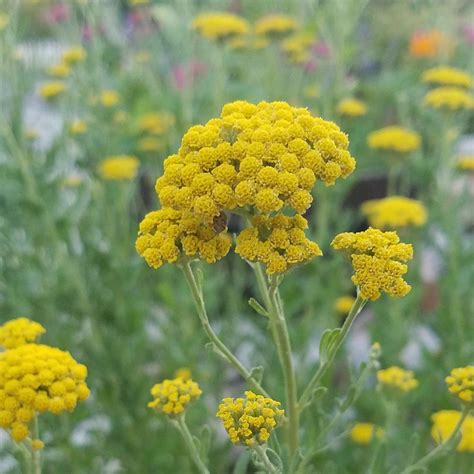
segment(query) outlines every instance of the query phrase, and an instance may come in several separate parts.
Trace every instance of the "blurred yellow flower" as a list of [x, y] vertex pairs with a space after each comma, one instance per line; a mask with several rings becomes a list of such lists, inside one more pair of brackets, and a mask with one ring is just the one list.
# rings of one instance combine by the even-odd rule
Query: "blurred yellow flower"
[[108, 180], [130, 180], [136, 177], [139, 165], [139, 161], [136, 157], [127, 155], [117, 155], [115, 156], [110, 156], [103, 160], [99, 165], [98, 170], [102, 177]]
[[[454, 410], [442, 410], [433, 414], [431, 417], [433, 423], [431, 431], [432, 438], [438, 443], [441, 443], [447, 440], [454, 430], [461, 416], [461, 412]], [[457, 452], [474, 452], [474, 416], [468, 415], [461, 428], [461, 438], [456, 448]]]
[[270, 14], [272, 15], [267, 15], [257, 20], [255, 24], [255, 31], [257, 35], [263, 35], [273, 37], [280, 37], [288, 34], [294, 31], [298, 28], [298, 22], [292, 17], [286, 15], [278, 14]]
[[122, 110], [118, 110], [113, 117], [113, 121], [118, 124], [121, 124], [126, 122], [128, 117], [126, 112]]
[[88, 127], [86, 122], [84, 120], [76, 119], [71, 124], [69, 129], [71, 134], [74, 135], [79, 135], [84, 134], [87, 130]]
[[452, 111], [462, 109], [470, 109], [474, 108], [474, 96], [468, 93], [465, 89], [457, 87], [440, 87], [432, 90], [427, 93], [424, 98], [424, 104], [436, 109], [443, 109]]
[[375, 425], [371, 423], [364, 422], [360, 422], [355, 424], [351, 430], [350, 435], [353, 442], [363, 445], [367, 445], [371, 443], [374, 438], [382, 439], [384, 435], [384, 431], [382, 428]]
[[473, 80], [470, 74], [460, 69], [445, 66], [443, 67], [437, 67], [426, 70], [422, 75], [422, 81], [426, 83], [435, 84], [446, 86], [469, 87], [473, 86]]
[[138, 125], [139, 130], [144, 133], [147, 133], [155, 135], [160, 135], [166, 132], [171, 124], [173, 123], [173, 118], [169, 114], [163, 113], [148, 113], [142, 116], [141, 115]]
[[400, 153], [406, 153], [420, 149], [421, 142], [421, 138], [419, 134], [403, 127], [395, 126], [390, 126], [371, 132], [368, 136], [368, 144], [370, 148], [390, 151], [394, 151]]
[[304, 88], [303, 92], [305, 96], [305, 97], [312, 98], [316, 98], [320, 97], [320, 89], [318, 85], [309, 85]]
[[158, 412], [171, 416], [178, 415], [184, 412], [189, 404], [199, 398], [202, 392], [198, 384], [189, 378], [185, 379], [178, 377], [174, 379], [166, 379], [152, 387], [151, 392], [154, 401], [149, 402], [147, 407], [154, 409]]
[[468, 171], [474, 171], [474, 155], [468, 155], [464, 156], [461, 156], [456, 162], [456, 167], [461, 170]]
[[256, 50], [265, 48], [269, 45], [269, 41], [267, 38], [259, 36], [239, 36], [232, 39], [230, 39], [228, 43], [231, 48], [237, 50]]
[[412, 371], [408, 371], [396, 366], [393, 366], [386, 369], [378, 370], [377, 373], [377, 379], [384, 387], [393, 391], [403, 392], [405, 393], [410, 391], [416, 388], [419, 384], [417, 380], [416, 380]]
[[187, 380], [191, 379], [192, 374], [190, 369], [187, 367], [181, 367], [175, 371], [174, 376], [176, 378], [182, 378], [183, 380]]
[[353, 117], [357, 117], [361, 116], [366, 115], [367, 111], [367, 107], [365, 103], [357, 99], [353, 98], [347, 98], [340, 101], [337, 106], [337, 111], [340, 115]]
[[129, 5], [134, 6], [142, 5], [146, 5], [150, 3], [150, 0], [128, 0]]
[[208, 39], [213, 40], [224, 40], [229, 39], [238, 35], [244, 35], [248, 33], [250, 29], [248, 22], [243, 18], [237, 15], [224, 12], [216, 12], [214, 13], [207, 13], [197, 16], [192, 23], [192, 28]]
[[118, 103], [120, 99], [120, 98], [117, 92], [113, 90], [104, 90], [100, 93], [100, 97], [99, 99], [101, 103], [104, 107], [112, 107]]
[[355, 297], [348, 295], [340, 297], [336, 300], [334, 307], [337, 312], [344, 315], [347, 315], [350, 311], [355, 301]]
[[140, 139], [139, 140], [137, 144], [137, 150], [139, 151], [148, 152], [152, 152], [161, 150], [165, 147], [164, 146], [161, 140], [155, 137], [144, 137]]
[[64, 83], [60, 81], [54, 81], [45, 83], [40, 87], [39, 94], [44, 98], [48, 100], [55, 98], [63, 93], [67, 89]]
[[0, 12], [0, 31], [4, 29], [5, 29], [9, 22], [9, 15]]
[[85, 49], [80, 46], [76, 46], [78, 47], [72, 47], [65, 51], [62, 55], [62, 60], [65, 64], [70, 66], [83, 61], [86, 57], [86, 53]]
[[310, 51], [309, 53], [310, 46], [314, 43], [315, 39], [315, 34], [308, 32], [302, 32], [284, 40], [281, 44], [282, 51], [288, 56], [289, 60], [296, 64], [300, 64], [308, 60], [310, 56]]
[[55, 77], [62, 78], [69, 76], [71, 71], [70, 67], [66, 64], [64, 63], [60, 63], [49, 67], [47, 71], [48, 75]]
[[63, 184], [64, 186], [73, 188], [77, 187], [82, 183], [83, 179], [80, 175], [76, 174], [72, 174], [64, 179]]

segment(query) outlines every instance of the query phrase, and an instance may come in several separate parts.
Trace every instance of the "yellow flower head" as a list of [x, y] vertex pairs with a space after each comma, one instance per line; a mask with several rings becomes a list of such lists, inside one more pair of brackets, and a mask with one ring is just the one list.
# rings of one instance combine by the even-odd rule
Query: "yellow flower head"
[[145, 260], [150, 267], [157, 269], [165, 263], [175, 263], [183, 256], [199, 258], [209, 263], [214, 263], [224, 257], [230, 249], [231, 243], [230, 235], [226, 231], [226, 224], [218, 221], [212, 226], [205, 223], [192, 213], [187, 211], [178, 211], [168, 208], [162, 209], [148, 213], [140, 224], [139, 231], [135, 246], [137, 251]]
[[391, 126], [372, 132], [368, 136], [368, 146], [373, 149], [378, 149], [398, 152], [399, 153], [406, 153], [420, 149], [421, 139], [420, 134], [404, 128], [396, 126]]
[[217, 416], [221, 419], [230, 439], [232, 443], [249, 446], [265, 444], [268, 440], [273, 429], [277, 427], [281, 419], [284, 414], [284, 410], [280, 409], [280, 403], [270, 398], [265, 397], [261, 395], [257, 395], [251, 391], [245, 391], [245, 398], [224, 398], [218, 409]]
[[268, 274], [283, 273], [295, 266], [306, 263], [314, 257], [323, 255], [318, 245], [307, 238], [304, 231], [307, 227], [307, 220], [299, 215], [292, 217], [278, 215], [274, 217], [258, 216], [253, 219], [252, 226], [243, 230], [237, 237], [236, 253], [247, 260], [260, 262], [264, 264]]
[[334, 307], [337, 312], [343, 315], [347, 315], [351, 309], [356, 299], [352, 296], [346, 295], [348, 296], [343, 296], [338, 298], [335, 303]]
[[189, 404], [200, 397], [202, 392], [197, 383], [190, 378], [186, 380], [180, 377], [173, 379], [166, 379], [152, 387], [151, 392], [154, 400], [148, 403], [148, 407], [154, 409], [158, 412], [171, 416], [183, 413]]
[[87, 124], [84, 120], [76, 119], [71, 124], [69, 129], [71, 134], [74, 135], [79, 135], [84, 134], [87, 130]]
[[290, 33], [294, 31], [298, 28], [298, 22], [293, 18], [289, 16], [280, 14], [273, 14], [271, 15], [267, 15], [259, 19], [255, 24], [255, 31], [257, 35], [262, 35], [279, 38]]
[[474, 155], [468, 155], [464, 156], [461, 156], [456, 162], [456, 167], [461, 170], [466, 171], [474, 171]]
[[62, 78], [69, 76], [71, 71], [69, 66], [65, 63], [60, 63], [50, 67], [47, 71], [48, 75], [55, 77]]
[[110, 156], [103, 160], [99, 165], [98, 170], [102, 177], [108, 180], [130, 180], [136, 177], [139, 165], [139, 161], [136, 157], [125, 155], [118, 155], [116, 156]]
[[210, 120], [206, 125], [193, 126], [184, 134], [178, 154], [170, 156], [164, 163], [164, 175], [156, 181], [156, 190], [163, 206], [193, 212], [208, 222], [212, 221], [223, 212], [239, 208], [248, 208], [254, 213], [267, 214], [281, 210], [285, 206], [301, 214], [307, 210], [312, 202], [311, 192], [317, 178], [330, 186], [340, 177], [347, 177], [355, 169], [355, 161], [348, 151], [348, 138], [334, 123], [312, 117], [307, 109], [292, 107], [284, 102], [262, 102], [256, 105], [241, 100], [224, 106], [220, 118]]
[[468, 93], [465, 89], [457, 87], [439, 87], [427, 92], [424, 98], [424, 104], [432, 108], [448, 110], [452, 111], [462, 109], [470, 109], [474, 108], [474, 96]]
[[73, 47], [65, 51], [62, 56], [62, 62], [70, 66], [83, 61], [86, 57], [86, 53], [85, 49], [79, 46], [75, 47]]
[[391, 196], [386, 198], [375, 200], [371, 200], [364, 203], [361, 208], [362, 212], [368, 219], [371, 226], [381, 229], [397, 229], [412, 226], [421, 226], [425, 224], [427, 219], [427, 211], [424, 205], [419, 201], [400, 196]]
[[149, 113], [142, 116], [139, 121], [138, 127], [140, 132], [155, 135], [161, 135], [167, 132], [170, 126], [173, 122], [173, 118], [169, 115], [164, 113]]
[[301, 64], [308, 60], [310, 56], [310, 46], [314, 43], [316, 38], [314, 34], [309, 32], [303, 32], [288, 38], [281, 43], [281, 47], [283, 51], [288, 57], [290, 61], [296, 64]]
[[426, 83], [435, 84], [445, 86], [453, 86], [470, 88], [473, 84], [473, 80], [469, 74], [457, 68], [445, 67], [436, 67], [426, 70], [422, 75], [422, 81]]
[[174, 376], [176, 378], [180, 378], [184, 380], [188, 380], [191, 379], [192, 375], [191, 370], [187, 367], [181, 367], [175, 371]]
[[445, 381], [448, 386], [449, 392], [461, 400], [463, 403], [470, 404], [474, 404], [474, 366], [467, 366], [460, 368], [455, 368], [451, 371], [450, 375], [446, 377]]
[[353, 98], [347, 98], [340, 101], [337, 106], [337, 112], [341, 115], [351, 117], [358, 117], [363, 116], [367, 114], [367, 107], [365, 103], [357, 99]]
[[164, 146], [163, 142], [159, 139], [155, 137], [144, 137], [140, 139], [139, 140], [137, 144], [137, 149], [138, 151], [149, 152], [153, 152], [163, 150]]
[[103, 90], [100, 94], [99, 100], [102, 105], [107, 108], [115, 106], [119, 101], [120, 97], [116, 91], [112, 90]]
[[192, 23], [192, 28], [200, 33], [201, 35], [210, 40], [224, 40], [232, 38], [239, 35], [244, 35], [248, 33], [250, 29], [248, 22], [240, 16], [224, 12], [217, 12], [215, 13], [207, 13], [197, 16]]
[[0, 346], [7, 350], [16, 348], [22, 345], [36, 341], [42, 334], [46, 332], [45, 328], [40, 324], [23, 317], [21, 317], [16, 319], [8, 321], [0, 327]]
[[377, 229], [370, 228], [365, 231], [356, 233], [342, 233], [336, 236], [331, 245], [335, 250], [345, 250], [350, 253], [354, 270], [352, 282], [359, 287], [362, 298], [372, 300], [377, 300], [383, 292], [395, 297], [402, 297], [409, 293], [412, 287], [403, 280], [403, 275], [407, 272], [408, 268], [404, 262], [413, 258], [413, 249], [411, 244], [400, 243], [400, 239], [395, 231], [389, 232], [383, 232]]
[[[431, 431], [432, 438], [438, 443], [441, 443], [447, 440], [454, 430], [461, 416], [461, 412], [453, 410], [442, 410], [433, 414], [431, 417], [433, 423]], [[474, 452], [474, 416], [468, 415], [461, 428], [461, 438], [456, 449], [459, 452]]]
[[375, 437], [379, 439], [383, 438], [384, 434], [384, 430], [371, 423], [359, 422], [354, 425], [352, 429], [350, 434], [352, 441], [358, 444], [365, 445], [370, 444]]
[[87, 369], [84, 365], [77, 363], [69, 353], [56, 348], [45, 345], [33, 344], [25, 344], [0, 354], [0, 427], [8, 430], [15, 441], [20, 442], [30, 435], [29, 424], [36, 415], [43, 412], [48, 412], [57, 415], [65, 411], [73, 411], [78, 401], [86, 400], [90, 393], [85, 381], [87, 374]]
[[47, 82], [42, 85], [39, 91], [40, 95], [45, 99], [49, 100], [55, 98], [61, 94], [67, 89], [64, 83], [60, 81], [53, 81], [51, 82]]
[[418, 381], [416, 380], [412, 371], [408, 371], [396, 366], [393, 366], [386, 369], [380, 370], [377, 373], [377, 378], [381, 385], [385, 388], [392, 391], [405, 393], [415, 389], [418, 385]]

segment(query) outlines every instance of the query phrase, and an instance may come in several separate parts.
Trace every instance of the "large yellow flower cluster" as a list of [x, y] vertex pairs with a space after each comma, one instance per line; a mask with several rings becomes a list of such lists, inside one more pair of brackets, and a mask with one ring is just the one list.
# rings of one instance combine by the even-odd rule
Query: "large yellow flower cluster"
[[303, 263], [322, 253], [318, 245], [307, 238], [304, 231], [307, 226], [307, 220], [299, 215], [292, 217], [278, 215], [274, 217], [258, 216], [253, 219], [252, 226], [243, 230], [237, 237], [237, 243], [235, 251], [243, 258], [250, 261], [257, 261], [265, 264], [267, 274], [282, 273], [295, 266]]
[[257, 35], [261, 35], [279, 37], [285, 35], [294, 31], [298, 28], [298, 22], [293, 18], [289, 16], [281, 14], [272, 14], [260, 18], [255, 24], [255, 31]]
[[450, 67], [435, 67], [425, 71], [422, 75], [422, 81], [426, 83], [442, 85], [448, 86], [471, 87], [473, 83], [473, 81], [470, 75], [462, 70]]
[[132, 180], [137, 174], [139, 163], [138, 159], [134, 156], [122, 155], [117, 155], [115, 156], [110, 156], [103, 160], [99, 165], [98, 170], [102, 177], [108, 180]]
[[204, 37], [211, 40], [225, 40], [240, 35], [244, 35], [248, 33], [251, 27], [245, 19], [237, 15], [224, 12], [217, 12], [215, 13], [208, 13], [197, 16], [192, 23], [192, 28], [199, 32]]
[[408, 392], [414, 389], [418, 386], [418, 381], [415, 379], [413, 371], [408, 371], [396, 366], [393, 366], [386, 369], [381, 370], [377, 371], [377, 378], [380, 383], [385, 387], [389, 389], [394, 389], [401, 392]]
[[371, 423], [365, 422], [358, 422], [352, 427], [350, 434], [352, 441], [358, 444], [367, 445], [371, 443], [374, 438], [382, 439], [384, 435], [384, 429]]
[[397, 126], [390, 126], [371, 132], [368, 136], [368, 146], [373, 149], [378, 149], [398, 152], [399, 153], [406, 153], [419, 149], [421, 142], [421, 138], [419, 134], [405, 128]]
[[366, 215], [371, 226], [381, 229], [397, 229], [410, 226], [421, 226], [425, 224], [427, 219], [427, 211], [424, 205], [419, 201], [401, 196], [392, 196], [382, 199], [366, 201], [361, 207], [363, 215]]
[[451, 372], [449, 376], [447, 376], [445, 380], [449, 391], [451, 393], [465, 403], [470, 404], [474, 404], [474, 366], [468, 366], [460, 368], [454, 368]]
[[199, 398], [202, 392], [198, 384], [191, 379], [186, 379], [178, 377], [173, 379], [165, 379], [160, 383], [153, 386], [151, 392], [154, 400], [148, 403], [148, 407], [152, 408], [159, 412], [169, 415], [178, 415], [183, 412], [191, 402]]
[[[442, 410], [433, 414], [431, 417], [433, 423], [431, 431], [431, 435], [436, 442], [441, 443], [447, 440], [454, 430], [461, 416], [461, 412], [454, 410]], [[468, 415], [465, 420], [460, 430], [461, 438], [457, 446], [456, 450], [460, 452], [474, 452], [474, 416]]]
[[270, 398], [265, 397], [261, 395], [257, 395], [251, 391], [245, 391], [245, 398], [224, 398], [218, 409], [217, 416], [221, 419], [230, 439], [232, 443], [249, 446], [265, 444], [268, 440], [273, 430], [278, 424], [284, 413], [284, 410], [280, 409], [280, 403]]
[[365, 103], [357, 99], [353, 98], [345, 98], [340, 101], [337, 106], [337, 112], [341, 115], [351, 117], [356, 117], [363, 116], [367, 114], [367, 107]]
[[353, 283], [359, 287], [362, 299], [377, 300], [383, 291], [392, 296], [402, 297], [406, 295], [412, 287], [403, 280], [403, 275], [407, 272], [408, 268], [405, 262], [413, 257], [413, 249], [411, 244], [400, 243], [400, 240], [396, 232], [383, 232], [378, 229], [369, 228], [365, 231], [356, 233], [342, 233], [337, 235], [331, 245], [335, 250], [346, 250], [350, 252], [354, 271], [352, 278]]
[[42, 334], [46, 332], [45, 328], [40, 324], [23, 317], [21, 317], [7, 322], [0, 327], [0, 347], [7, 349], [13, 349], [20, 346], [37, 340]]
[[140, 224], [138, 237], [136, 241], [137, 252], [144, 258], [150, 267], [157, 269], [165, 263], [175, 263], [181, 256], [198, 257], [209, 263], [214, 263], [225, 256], [231, 247], [231, 239], [229, 233], [221, 232], [226, 230], [225, 223], [223, 229], [217, 229], [205, 223], [189, 211], [179, 211], [169, 208], [162, 209], [148, 213]]
[[474, 96], [465, 91], [467, 90], [457, 87], [438, 87], [426, 93], [424, 100], [424, 104], [433, 108], [438, 109], [456, 110], [463, 109], [469, 109], [474, 108]]
[[77, 402], [87, 399], [90, 393], [85, 381], [87, 374], [87, 368], [83, 365], [76, 362], [69, 353], [56, 348], [45, 345], [33, 344], [26, 344], [0, 354], [0, 427], [5, 428], [10, 431], [12, 438], [19, 443], [29, 435], [29, 424], [38, 413], [47, 412], [58, 414], [65, 411], [72, 411], [76, 406]]

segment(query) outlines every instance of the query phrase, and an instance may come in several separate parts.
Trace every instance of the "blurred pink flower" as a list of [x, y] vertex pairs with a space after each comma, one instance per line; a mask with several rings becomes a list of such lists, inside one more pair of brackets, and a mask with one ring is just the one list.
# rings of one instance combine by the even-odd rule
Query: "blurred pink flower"
[[327, 43], [321, 40], [313, 44], [312, 49], [315, 54], [320, 57], [325, 58], [329, 57], [330, 55], [330, 49]]
[[463, 31], [465, 40], [470, 44], [474, 44], [474, 24], [468, 24], [463, 27]]
[[198, 76], [203, 75], [207, 69], [207, 66], [203, 63], [193, 61], [186, 64], [179, 64], [173, 67], [172, 73], [173, 77], [173, 83], [176, 89], [181, 91], [192, 84]]
[[314, 72], [318, 67], [318, 65], [315, 61], [311, 60], [309, 61], [308, 61], [304, 64], [304, 68], [306, 72]]
[[50, 24], [62, 22], [68, 20], [70, 16], [70, 10], [69, 5], [60, 3], [50, 6], [44, 13], [44, 20]]
[[81, 30], [81, 34], [83, 42], [84, 41], [90, 41], [93, 35], [93, 30], [91, 26], [89, 25], [84, 25]]

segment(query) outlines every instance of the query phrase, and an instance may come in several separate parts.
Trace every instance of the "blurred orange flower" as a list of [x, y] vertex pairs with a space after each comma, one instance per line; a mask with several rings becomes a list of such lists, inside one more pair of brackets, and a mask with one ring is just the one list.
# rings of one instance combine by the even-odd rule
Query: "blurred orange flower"
[[410, 48], [409, 46], [410, 55], [415, 58], [431, 58], [437, 56], [443, 45], [446, 44], [447, 40], [446, 36], [439, 30], [419, 30], [414, 32], [410, 40]]

